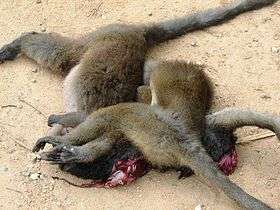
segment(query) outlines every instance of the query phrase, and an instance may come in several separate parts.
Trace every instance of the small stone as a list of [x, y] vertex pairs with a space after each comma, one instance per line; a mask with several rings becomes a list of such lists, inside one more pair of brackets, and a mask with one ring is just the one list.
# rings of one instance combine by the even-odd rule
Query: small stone
[[41, 175], [40, 173], [34, 173], [29, 176], [32, 180], [36, 180], [40, 179]]
[[23, 105], [19, 104], [21, 105], [18, 105], [18, 108], [21, 109], [23, 108]]
[[33, 73], [37, 73], [38, 71], [38, 69], [36, 68], [32, 70]]
[[244, 29], [244, 32], [248, 32], [248, 29]]
[[46, 28], [41, 28], [41, 32], [46, 32]]
[[262, 100], [263, 99], [271, 99], [271, 96], [268, 95], [264, 93], [261, 95]]
[[32, 83], [36, 83], [38, 81], [36, 79], [32, 79], [31, 81]]
[[148, 16], [152, 16], [154, 14], [150, 13], [149, 12]]
[[205, 209], [205, 206], [201, 204], [197, 206], [196, 205], [195, 210], [201, 210]]
[[280, 51], [280, 47], [272, 47], [271, 50], [273, 53], [279, 53]]
[[244, 59], [247, 60], [252, 58], [252, 56], [245, 56]]
[[195, 47], [199, 45], [195, 42], [193, 42], [192, 41], [191, 46]]
[[31, 173], [28, 171], [25, 171], [21, 172], [21, 176], [22, 175], [26, 177], [29, 177]]
[[36, 0], [37, 5], [38, 4], [42, 3], [42, 1], [40, 0]]
[[259, 40], [255, 38], [254, 37], [253, 42], [259, 42]]
[[263, 19], [263, 23], [267, 22], [272, 20], [271, 17], [267, 17]]
[[0, 166], [0, 172], [7, 172], [8, 170], [8, 168], [4, 166]]
[[271, 189], [273, 186], [271, 181], [267, 181], [265, 184], [266, 188]]

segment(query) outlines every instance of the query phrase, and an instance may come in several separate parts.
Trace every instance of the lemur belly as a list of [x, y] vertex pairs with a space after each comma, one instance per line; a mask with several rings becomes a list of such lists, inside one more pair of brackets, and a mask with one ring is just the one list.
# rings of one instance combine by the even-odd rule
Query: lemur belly
[[78, 75], [80, 65], [79, 64], [74, 67], [73, 67], [65, 79], [64, 84], [63, 90], [64, 98], [64, 106], [65, 112], [73, 112], [77, 111], [78, 107], [77, 106], [77, 96], [75, 88], [75, 80], [77, 77], [77, 73]]

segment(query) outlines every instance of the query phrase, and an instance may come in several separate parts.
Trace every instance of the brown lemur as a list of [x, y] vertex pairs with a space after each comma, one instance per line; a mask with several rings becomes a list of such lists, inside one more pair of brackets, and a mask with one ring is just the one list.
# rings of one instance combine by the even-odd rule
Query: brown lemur
[[64, 84], [65, 112], [83, 112], [87, 115], [99, 108], [108, 106], [123, 102], [128, 102], [136, 100], [137, 87], [143, 84], [143, 72], [142, 68], [144, 63], [147, 50], [155, 45], [168, 40], [195, 30], [201, 29], [229, 20], [242, 13], [269, 5], [274, 3], [278, 0], [237, 0], [232, 3], [224, 6], [199, 12], [179, 18], [153, 24], [143, 25], [137, 25], [115, 24], [102, 27], [93, 32], [76, 39], [67, 38], [55, 33], [40, 33], [32, 32], [23, 34], [18, 38], [0, 49], [0, 63], [9, 60], [14, 60], [19, 54], [23, 54], [45, 67], [62, 72], [69, 73], [66, 78]]
[[152, 96], [152, 105], [140, 103], [123, 103], [105, 108], [101, 108], [91, 114], [85, 119], [77, 113], [71, 113], [64, 116], [52, 116], [50, 121], [67, 126], [78, 126], [63, 136], [49, 136], [39, 139], [32, 150], [36, 152], [44, 148], [47, 142], [55, 147], [49, 151], [41, 153], [41, 158], [56, 164], [89, 163], [111, 152], [117, 145], [128, 144], [137, 149], [151, 165], [159, 168], [166, 167], [177, 169], [190, 167], [195, 173], [222, 191], [241, 206], [250, 209], [258, 210], [271, 209], [269, 206], [249, 195], [235, 184], [218, 169], [215, 163], [205, 150], [201, 142], [202, 138], [205, 134], [205, 128], [217, 128], [233, 129], [239, 126], [254, 124], [264, 128], [273, 129], [279, 137], [279, 118], [250, 111], [234, 109], [227, 109], [210, 115], [206, 115], [211, 105], [212, 99], [212, 85], [200, 66], [194, 64], [181, 62], [164, 62], [155, 63], [151, 77], [150, 84]]
[[[123, 102], [135, 101], [138, 87], [143, 84], [143, 65], [147, 50], [157, 44], [198, 29], [202, 29], [225, 21], [233, 18], [241, 13], [260, 8], [274, 3], [278, 0], [237, 0], [232, 3], [224, 6], [199, 12], [179, 18], [153, 24], [143, 25], [137, 25], [115, 24], [102, 27], [93, 32], [76, 39], [64, 37], [56, 33], [39, 33], [33, 32], [25, 33], [10, 43], [4, 46], [0, 50], [0, 63], [9, 60], [14, 60], [19, 54], [23, 54], [43, 66], [62, 73], [68, 73], [64, 82], [64, 96], [65, 112], [82, 112], [86, 116], [93, 111], [99, 108], [108, 106]], [[58, 135], [62, 132], [61, 126], [54, 126], [49, 134]]]
[[112, 105], [120, 102], [131, 101], [135, 100], [137, 87], [143, 83], [142, 78], [142, 67], [147, 49], [163, 41], [177, 37], [191, 31], [217, 24], [225, 20], [230, 19], [241, 13], [275, 3], [277, 0], [244, 0], [242, 1], [236, 1], [224, 7], [220, 7], [196, 13], [192, 15], [160, 23], [147, 26], [117, 25], [110, 25], [75, 40], [63, 37], [55, 33], [45, 34], [41, 34], [34, 32], [24, 34], [9, 44], [4, 46], [0, 51], [0, 62], [15, 59], [18, 54], [23, 54], [44, 66], [54, 69], [58, 69], [62, 72], [70, 72], [66, 78], [64, 92], [65, 97], [66, 111], [78, 111], [82, 113], [75, 121], [84, 120], [89, 113], [101, 107]]

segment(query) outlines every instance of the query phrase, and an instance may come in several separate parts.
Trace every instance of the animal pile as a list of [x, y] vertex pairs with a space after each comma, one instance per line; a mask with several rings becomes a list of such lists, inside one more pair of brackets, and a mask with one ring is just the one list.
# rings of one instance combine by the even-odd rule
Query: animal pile
[[64, 83], [65, 115], [51, 115], [48, 120], [48, 125], [52, 127], [48, 136], [38, 139], [32, 151], [39, 152], [47, 144], [53, 145], [52, 149], [40, 153], [40, 159], [59, 165], [62, 170], [85, 179], [91, 179], [95, 181], [80, 186], [113, 187], [130, 183], [147, 173], [151, 168], [166, 170], [174, 169], [180, 171], [180, 177], [187, 177], [194, 173], [208, 181], [213, 186], [218, 188], [239, 205], [248, 209], [271, 209], [269, 206], [246, 193], [226, 176], [233, 172], [238, 162], [235, 147], [236, 138], [233, 133], [236, 128], [251, 125], [272, 130], [279, 137], [280, 119], [273, 115], [235, 108], [228, 108], [214, 113], [210, 112], [213, 95], [212, 83], [205, 73], [202, 66], [181, 61], [145, 61], [147, 50], [155, 45], [195, 30], [205, 28], [233, 18], [239, 14], [273, 4], [278, 0], [237, 0], [230, 4], [168, 21], [146, 25], [135, 25], [115, 24], [106, 26], [77, 39], [67, 38], [55, 33], [25, 33], [0, 49], [0, 62], [15, 59], [19, 54], [23, 54], [45, 67], [67, 75]]

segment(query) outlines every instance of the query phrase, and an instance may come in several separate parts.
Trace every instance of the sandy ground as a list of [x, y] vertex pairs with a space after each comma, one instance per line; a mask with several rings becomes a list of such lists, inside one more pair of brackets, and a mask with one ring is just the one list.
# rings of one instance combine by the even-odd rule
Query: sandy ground
[[[57, 167], [42, 163], [32, 164], [33, 154], [16, 142], [21, 142], [31, 149], [35, 140], [44, 135], [47, 131], [46, 118], [49, 114], [63, 112], [62, 99], [62, 78], [52, 74], [27, 59], [19, 58], [14, 62], [10, 62], [0, 65], [0, 209], [7, 209], [169, 209], [193, 209], [201, 203], [208, 209], [238, 209], [238, 207], [222, 194], [203, 183], [195, 176], [182, 180], [177, 180], [177, 174], [173, 172], [162, 174], [153, 171], [132, 185], [111, 190], [101, 189], [82, 189], [71, 186], [61, 181], [54, 180], [50, 177], [58, 175], [79, 182], [80, 180], [59, 171]], [[223, 25], [192, 33], [157, 47], [151, 51], [149, 57], [169, 59], [181, 59], [206, 64], [210, 76], [215, 81], [217, 94], [215, 103], [218, 109], [228, 106], [244, 107], [279, 114], [280, 98], [280, 2], [273, 6], [245, 14]], [[135, 23], [157, 21], [183, 15], [190, 12], [219, 5], [220, 0], [199, 0], [195, 1], [185, 0], [170, 1], [162, 0], [114, 0], [100, 1], [86, 0], [82, 1], [57, 0], [10, 0], [0, 2], [0, 45], [7, 43], [24, 31], [54, 31], [73, 37], [109, 23], [122, 22]], [[280, 143], [273, 137], [238, 147], [240, 162], [237, 170], [230, 178], [251, 194], [269, 204], [276, 209], [280, 209], [280, 163]], [[246, 129], [237, 133], [242, 136], [264, 132], [259, 129]], [[41, 173], [39, 180], [31, 179], [33, 173]]]

